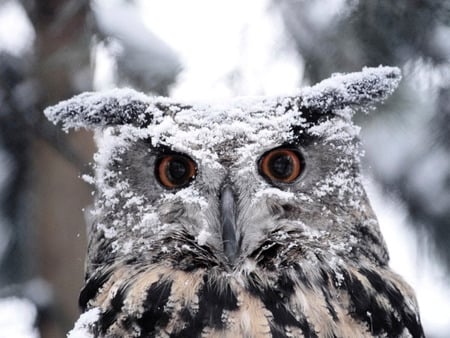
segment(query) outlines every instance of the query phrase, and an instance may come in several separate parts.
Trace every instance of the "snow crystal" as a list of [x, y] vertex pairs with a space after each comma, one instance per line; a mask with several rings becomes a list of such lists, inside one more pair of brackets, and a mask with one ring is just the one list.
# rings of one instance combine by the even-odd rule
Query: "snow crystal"
[[284, 191], [276, 188], [267, 188], [262, 190], [261, 190], [256, 193], [255, 197], [259, 198], [264, 197], [276, 197], [282, 201], [284, 200], [287, 201], [291, 201], [295, 199], [296, 195], [293, 193], [288, 191]]
[[208, 205], [206, 198], [200, 195], [199, 191], [190, 189], [181, 189], [174, 194], [172, 193], [167, 193], [163, 195], [163, 198], [168, 201], [175, 200], [189, 201], [193, 204], [196, 204], [203, 208], [207, 207]]
[[204, 229], [202, 229], [196, 239], [198, 244], [201, 245], [199, 246], [205, 245], [206, 242], [211, 235], [211, 233]]
[[75, 324], [74, 328], [68, 333], [67, 338], [94, 338], [94, 335], [90, 331], [90, 327], [98, 320], [100, 312], [99, 308], [93, 308], [82, 314], [79, 318]]
[[95, 183], [95, 179], [94, 177], [90, 175], [85, 174], [81, 176], [82, 180], [91, 185], [94, 185]]
[[101, 223], [99, 223], [98, 225], [97, 223], [97, 228], [102, 231], [103, 231], [105, 238], [111, 239], [109, 238], [114, 238], [117, 236], [117, 232], [114, 228], [108, 227], [105, 225]]
[[141, 206], [144, 202], [144, 198], [143, 196], [139, 196], [131, 195], [127, 200], [126, 205], [125, 203], [125, 208], [128, 208], [132, 206]]
[[13, 298], [7, 298], [3, 299], [0, 299], [0, 338], [38, 338], [39, 336], [37, 328], [35, 326], [37, 311], [34, 305], [29, 301], [25, 299]]
[[121, 251], [124, 255], [126, 255], [132, 252], [134, 242], [132, 240], [128, 240], [124, 242], [122, 246]]
[[345, 279], [344, 278], [343, 274], [339, 271], [335, 271], [335, 286], [338, 288], [340, 288], [342, 285]]
[[[344, 119], [332, 119], [326, 120], [319, 124], [311, 126], [307, 131], [311, 134], [323, 138], [323, 140], [329, 142], [339, 140], [350, 140], [358, 136], [361, 128], [349, 122], [350, 118], [351, 118], [350, 114], [353, 115], [353, 111], [347, 107], [346, 109], [339, 110], [336, 112], [340, 112], [339, 116], [344, 117]], [[342, 113], [344, 112], [351, 112], [349, 113]]]

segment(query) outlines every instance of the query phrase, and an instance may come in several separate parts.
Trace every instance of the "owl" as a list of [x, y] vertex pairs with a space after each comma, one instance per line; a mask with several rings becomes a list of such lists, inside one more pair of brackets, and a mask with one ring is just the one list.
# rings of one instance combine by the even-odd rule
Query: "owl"
[[90, 227], [85, 282], [79, 298], [79, 304], [83, 312], [73, 332], [83, 332], [89, 337], [424, 337], [413, 289], [388, 267], [388, 253], [375, 216], [364, 190], [359, 166], [362, 152], [358, 138], [359, 128], [352, 123], [355, 109], [368, 109], [391, 94], [401, 80], [400, 70], [392, 67], [376, 67], [349, 74], [337, 74], [290, 97], [245, 97], [213, 102], [179, 102], [165, 97], [150, 97], [129, 89], [118, 89], [101, 93], [84, 93], [47, 109], [45, 113], [50, 120], [64, 128], [88, 128], [94, 130], [98, 151], [94, 156], [95, 177], [85, 177], [96, 186], [95, 204], [92, 211], [93, 223]]

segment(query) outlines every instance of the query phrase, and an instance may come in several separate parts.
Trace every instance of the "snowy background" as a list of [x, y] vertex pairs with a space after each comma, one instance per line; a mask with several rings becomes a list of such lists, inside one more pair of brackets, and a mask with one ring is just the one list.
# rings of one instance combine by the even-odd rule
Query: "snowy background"
[[[365, 158], [367, 186], [390, 250], [392, 267], [409, 281], [417, 292], [423, 323], [428, 337], [450, 337], [450, 331], [450, 148], [450, 6], [449, 1], [417, 1], [298, 0], [222, 1], [192, 0], [106, 0], [88, 1], [0, 0], [0, 299], [0, 337], [39, 337], [34, 325], [39, 327], [41, 337], [61, 337], [70, 329], [78, 316], [76, 300], [82, 283], [85, 246], [85, 234], [81, 210], [90, 204], [90, 191], [77, 176], [88, 172], [93, 149], [91, 134], [81, 132], [65, 135], [50, 126], [41, 114], [42, 108], [85, 90], [130, 86], [145, 92], [185, 99], [209, 99], [246, 95], [287, 95], [304, 85], [312, 84], [336, 72], [358, 71], [364, 66], [393, 65], [402, 68], [404, 79], [398, 92], [375, 113], [357, 115], [367, 152]], [[23, 320], [14, 322], [14, 313]]]

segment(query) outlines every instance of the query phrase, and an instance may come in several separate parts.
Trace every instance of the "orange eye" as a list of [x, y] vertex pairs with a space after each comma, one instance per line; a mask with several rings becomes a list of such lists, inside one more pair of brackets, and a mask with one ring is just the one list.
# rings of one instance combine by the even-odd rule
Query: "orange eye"
[[303, 163], [302, 158], [299, 152], [291, 148], [276, 148], [264, 154], [259, 161], [259, 170], [261, 175], [265, 177], [268, 181], [276, 183], [291, 183], [298, 178], [303, 170]]
[[161, 184], [165, 187], [169, 189], [181, 188], [185, 186], [191, 182], [194, 178], [197, 170], [195, 162], [192, 159], [185, 155], [179, 154], [169, 154], [167, 155], [163, 155], [157, 159], [155, 168], [156, 176]]

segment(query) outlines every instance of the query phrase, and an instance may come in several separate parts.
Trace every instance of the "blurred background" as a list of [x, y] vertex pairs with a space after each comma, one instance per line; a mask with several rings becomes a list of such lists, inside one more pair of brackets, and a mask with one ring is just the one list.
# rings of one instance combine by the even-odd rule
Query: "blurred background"
[[[83, 282], [83, 268], [86, 245], [84, 211], [91, 203], [91, 189], [78, 177], [91, 171], [89, 163], [95, 150], [91, 134], [83, 130], [65, 134], [48, 123], [42, 113], [45, 107], [84, 91], [129, 86], [147, 93], [185, 99], [220, 98], [242, 95], [285, 95], [294, 93], [298, 87], [315, 83], [335, 72], [359, 71], [363, 66], [394, 65], [402, 69], [404, 76], [400, 89], [373, 114], [357, 114], [366, 151], [364, 162], [368, 189], [391, 253], [391, 264], [417, 291], [424, 326], [428, 337], [450, 337], [450, 0], [264, 0], [256, 1], [220, 0], [0, 0], [0, 337], [9, 337], [2, 328], [13, 323], [7, 315], [19, 311], [24, 326], [35, 321], [40, 331], [24, 328], [22, 337], [64, 337], [79, 315], [77, 305], [78, 294]], [[18, 298], [25, 300], [19, 307], [15, 302]]]

